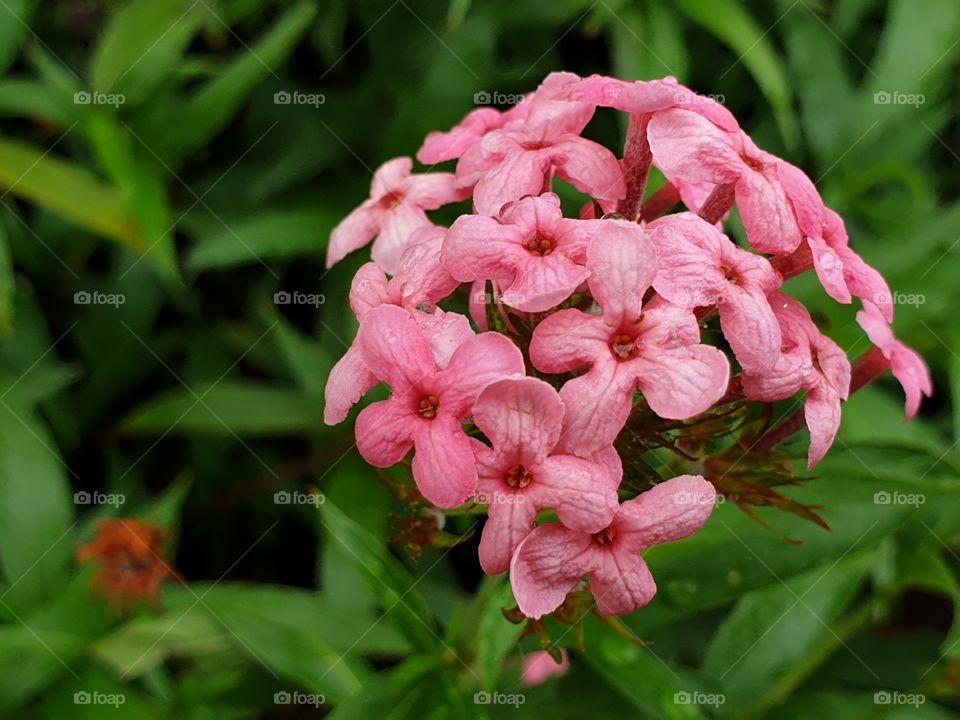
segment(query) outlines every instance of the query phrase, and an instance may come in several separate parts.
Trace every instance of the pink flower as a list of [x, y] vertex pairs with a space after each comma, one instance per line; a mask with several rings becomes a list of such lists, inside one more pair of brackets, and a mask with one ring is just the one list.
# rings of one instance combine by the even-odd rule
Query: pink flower
[[473, 422], [493, 444], [492, 449], [476, 440], [474, 449], [479, 477], [478, 489], [480, 501], [488, 504], [488, 519], [483, 529], [479, 550], [480, 565], [487, 574], [506, 572], [515, 548], [532, 529], [539, 510], [553, 508], [564, 525], [586, 532], [600, 531], [610, 523], [618, 506], [616, 484], [601, 465], [557, 450], [564, 418], [564, 405], [556, 391], [549, 384], [534, 378], [508, 378], [491, 383], [480, 394], [473, 409]]
[[807, 390], [804, 406], [805, 419], [811, 438], [808, 454], [808, 467], [812, 467], [821, 460], [833, 442], [839, 427], [841, 416], [840, 403], [848, 397], [851, 375], [850, 363], [842, 349], [819, 331], [806, 310], [799, 302], [781, 292], [770, 298], [780, 326], [783, 346], [781, 357], [773, 368], [763, 374], [753, 375], [745, 372], [741, 378], [745, 395], [750, 399], [770, 402], [789, 398], [802, 389]]
[[569, 373], [589, 364], [590, 371], [565, 383], [560, 392], [566, 406], [580, 410], [568, 430], [567, 443], [578, 455], [587, 455], [612, 443], [630, 415], [635, 391], [639, 388], [653, 412], [664, 418], [685, 419], [705, 411], [725, 393], [729, 377], [729, 363], [721, 350], [700, 343], [698, 322], [692, 312], [657, 298], [644, 307], [641, 300], [657, 275], [656, 251], [640, 225], [618, 220], [602, 220], [611, 227], [593, 240], [588, 250], [587, 268], [592, 272], [588, 284], [593, 297], [602, 310], [602, 316], [590, 315], [577, 309], [564, 309], [549, 316], [536, 327], [529, 347], [532, 365], [544, 373]]
[[599, 610], [604, 614], [622, 615], [646, 605], [656, 593], [656, 585], [640, 553], [651, 546], [684, 538], [699, 530], [712, 512], [716, 496], [713, 486], [699, 476], [683, 475], [659, 484], [635, 498], [620, 505], [612, 523], [602, 531], [595, 533], [576, 531], [558, 523], [546, 523], [533, 530], [519, 546], [511, 561], [510, 582], [520, 609], [527, 617], [539, 618], [556, 610], [583, 576], [587, 576]]
[[681, 213], [664, 217], [650, 224], [647, 228], [657, 252], [659, 270], [653, 283], [657, 292], [672, 303], [687, 308], [717, 305], [723, 333], [745, 371], [761, 372], [773, 366], [780, 355], [780, 329], [766, 296], [779, 287], [782, 281], [765, 258], [739, 248], [713, 226], [692, 213]]
[[783, 186], [782, 167], [788, 165], [778, 158], [759, 149], [745, 133], [725, 131], [697, 112], [683, 109], [670, 109], [654, 114], [648, 126], [648, 137], [654, 161], [673, 183], [681, 182], [694, 185], [705, 183], [717, 185], [734, 183], [736, 201], [750, 244], [755, 250], [766, 253], [786, 254], [795, 251], [802, 238], [794, 208]]
[[443, 265], [451, 275], [461, 281], [493, 280], [504, 290], [500, 299], [506, 305], [526, 312], [540, 312], [552, 308], [567, 298], [590, 275], [584, 264], [590, 237], [606, 228], [604, 221], [566, 219], [562, 217], [559, 198], [553, 192], [537, 197], [526, 197], [505, 207], [499, 219], [481, 215], [465, 215], [458, 218], [450, 228], [442, 252]]
[[566, 674], [570, 669], [569, 655], [564, 648], [560, 648], [561, 662], [557, 663], [548, 651], [537, 651], [529, 653], [524, 659], [521, 679], [521, 683], [529, 688], [542, 684], [552, 677], [560, 677]]
[[506, 115], [493, 108], [483, 107], [472, 111], [457, 125], [447, 132], [434, 131], [429, 133], [417, 154], [418, 161], [426, 165], [434, 165], [449, 160], [458, 158], [471, 146], [482, 138], [488, 131], [500, 127], [507, 119]]
[[892, 373], [903, 387], [906, 397], [905, 408], [907, 420], [913, 418], [918, 411], [922, 396], [931, 397], [933, 389], [930, 374], [923, 360], [914, 350], [897, 340], [881, 311], [872, 303], [864, 301], [862, 310], [857, 313], [857, 321], [890, 363]]
[[414, 230], [431, 224], [424, 211], [438, 208], [446, 204], [469, 198], [469, 191], [457, 186], [452, 173], [428, 173], [411, 175], [412, 161], [409, 157], [400, 157], [384, 163], [374, 174], [370, 198], [353, 211], [332, 230], [328, 248], [326, 266], [330, 267], [354, 250], [364, 246], [376, 237], [372, 250], [372, 258], [386, 273], [396, 273], [401, 254], [408, 244]]
[[[460, 284], [445, 271], [440, 263], [440, 253], [444, 230], [434, 225], [415, 230], [411, 246], [403, 253], [397, 275], [388, 280], [375, 263], [367, 263], [359, 269], [353, 279], [349, 296], [351, 308], [359, 322], [372, 309], [384, 304], [398, 305], [413, 311], [419, 306], [430, 306], [450, 294]], [[352, 406], [379, 382], [367, 367], [355, 342], [331, 370], [325, 389], [324, 422], [329, 425], [334, 425], [344, 420]], [[445, 366], [453, 350], [473, 333], [465, 317], [436, 309], [433, 313], [413, 312], [413, 317], [424, 331], [433, 348], [436, 361], [441, 367]]]
[[423, 496], [439, 507], [457, 507], [476, 493], [477, 475], [471, 444], [461, 426], [461, 419], [470, 414], [477, 397], [486, 385], [505, 376], [524, 373], [522, 354], [506, 337], [492, 333], [469, 337], [453, 351], [445, 368], [438, 363], [428, 338], [409, 312], [395, 306], [383, 305], [370, 311], [362, 320], [356, 341], [366, 365], [377, 379], [386, 383], [393, 392], [389, 399], [369, 405], [359, 415], [355, 424], [358, 449], [367, 462], [376, 467], [388, 467], [401, 461], [411, 448], [415, 448], [412, 465], [414, 478]]
[[527, 195], [538, 195], [543, 192], [553, 173], [595, 199], [603, 201], [614, 201], [625, 193], [623, 174], [618, 161], [607, 148], [579, 136], [593, 115], [593, 108], [589, 104], [563, 99], [540, 99], [530, 103], [525, 118], [510, 121], [501, 128], [487, 133], [461, 156], [456, 173], [458, 182], [463, 186], [474, 185], [474, 205], [478, 214], [497, 215], [504, 204]]

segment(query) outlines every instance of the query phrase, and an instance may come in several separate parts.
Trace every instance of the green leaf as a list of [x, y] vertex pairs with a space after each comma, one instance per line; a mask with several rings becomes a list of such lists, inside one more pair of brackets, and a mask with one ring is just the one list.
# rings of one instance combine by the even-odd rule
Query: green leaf
[[239, 221], [230, 222], [228, 227], [200, 241], [194, 248], [185, 263], [190, 270], [199, 271], [214, 269], [225, 269], [269, 259], [285, 259], [301, 255], [322, 255], [330, 232], [340, 219], [338, 214], [328, 209], [314, 207], [264, 212]]
[[300, 388], [311, 397], [319, 399], [323, 398], [327, 377], [335, 361], [328, 345], [312, 339], [304, 335], [282, 318], [278, 318], [278, 323], [275, 328], [278, 349], [284, 360], [289, 373]]
[[[0, 404], [0, 564], [7, 588], [4, 594], [4, 603], [21, 609], [60, 592], [73, 548], [70, 533], [73, 512], [70, 487], [64, 466], [53, 439], [31, 409], [18, 403], [12, 404], [9, 395]], [[5, 392], [14, 379], [7, 376], [1, 384]]]
[[251, 92], [286, 59], [312, 22], [317, 10], [316, 3], [311, 0], [303, 0], [288, 10], [260, 40], [241, 52], [219, 77], [209, 83], [190, 99], [180, 114], [176, 127], [170, 128], [171, 146], [182, 156], [203, 146], [227, 124]]
[[133, 434], [200, 434], [253, 436], [276, 435], [323, 430], [322, 414], [317, 403], [294, 390], [265, 384], [244, 381], [224, 380], [212, 386], [170, 391], [136, 411], [123, 422], [123, 430]]
[[735, 0], [677, 0], [676, 6], [694, 22], [700, 25], [730, 47], [737, 57], [735, 64], [742, 62], [757, 83], [775, 113], [781, 133], [788, 147], [795, 147], [799, 141], [799, 132], [791, 109], [792, 95], [784, 65], [774, 48], [767, 33], [745, 9], [743, 4]]
[[17, 57], [21, 43], [30, 31], [29, 27], [32, 15], [36, 4], [35, 0], [4, 0], [2, 7], [3, 15], [0, 25], [0, 73], [4, 73]]
[[62, 97], [48, 85], [30, 80], [9, 78], [0, 82], [0, 116], [23, 117], [49, 122], [63, 128], [67, 127], [72, 121], [71, 114], [64, 109]]
[[518, 637], [522, 627], [507, 621], [502, 612], [502, 608], [510, 608], [516, 605], [509, 583], [501, 578], [489, 596], [476, 627], [476, 654], [483, 681], [483, 687], [490, 688], [496, 687], [505, 658], [511, 649], [517, 645]]
[[841, 645], [832, 627], [852, 600], [856, 590], [864, 578], [876, 553], [872, 549], [836, 563], [828, 563], [809, 572], [744, 595], [721, 625], [707, 653], [704, 670], [720, 680], [727, 698], [723, 711], [724, 715], [749, 715], [775, 701], [769, 694], [785, 676], [800, 671], [805, 675], [826, 658], [816, 652], [824, 641]]
[[201, 25], [205, 13], [203, 5], [182, 0], [134, 0], [112, 16], [111, 21], [103, 33], [93, 57], [91, 75], [94, 89], [104, 93], [118, 93], [125, 96], [126, 103], [136, 103], [146, 97], [168, 74], [182, 54]]
[[103, 235], [139, 252], [145, 251], [147, 246], [134, 218], [126, 204], [115, 190], [105, 185], [85, 169], [62, 160], [31, 146], [15, 141], [0, 139], [0, 186], [21, 197], [60, 214], [92, 232]]
[[15, 288], [15, 282], [14, 273], [7, 236], [2, 224], [0, 224], [0, 335], [6, 335], [10, 333], [13, 327], [14, 309], [13, 304]]
[[434, 621], [425, 600], [415, 588], [416, 581], [397, 559], [391, 555], [387, 547], [328, 500], [320, 506], [322, 521], [328, 534], [328, 542], [337, 542], [345, 548], [363, 570], [369, 587], [381, 606], [392, 618], [406, 638], [417, 648], [423, 651], [435, 650], [440, 642], [432, 626]]

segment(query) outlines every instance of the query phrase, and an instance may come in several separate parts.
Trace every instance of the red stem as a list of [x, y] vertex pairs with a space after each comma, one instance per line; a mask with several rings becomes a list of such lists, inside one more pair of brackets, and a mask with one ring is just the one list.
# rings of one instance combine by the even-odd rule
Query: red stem
[[712, 192], [700, 209], [698, 214], [709, 223], [714, 224], [721, 220], [733, 206], [735, 198], [735, 188], [733, 183], [729, 183], [715, 186]]
[[628, 221], [635, 221], [639, 215], [652, 161], [652, 156], [647, 136], [647, 127], [649, 120], [649, 114], [631, 114], [624, 148], [623, 169], [626, 182], [626, 196], [618, 203], [617, 210]]
[[659, 217], [664, 214], [680, 201], [680, 195], [675, 186], [668, 182], [658, 189], [642, 206], [641, 219], [645, 221], [651, 221]]

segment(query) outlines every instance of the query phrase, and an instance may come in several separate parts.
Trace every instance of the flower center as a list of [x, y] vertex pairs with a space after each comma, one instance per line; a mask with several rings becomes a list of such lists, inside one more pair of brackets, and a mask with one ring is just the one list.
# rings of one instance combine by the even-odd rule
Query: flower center
[[525, 488], [533, 479], [532, 474], [523, 465], [518, 465], [509, 469], [506, 474], [505, 479], [506, 484], [512, 488]]
[[740, 277], [738, 272], [734, 268], [727, 266], [723, 266], [722, 271], [726, 280], [734, 285], [738, 285], [740, 282]]
[[537, 234], [526, 243], [525, 247], [532, 255], [539, 256], [545, 256], [551, 254], [555, 247], [555, 243], [552, 237]]
[[621, 359], [626, 359], [632, 354], [636, 347], [636, 338], [624, 333], [613, 336], [611, 343], [611, 349], [614, 355]]
[[550, 145], [544, 140], [528, 140], [521, 143], [520, 144], [523, 149], [528, 150], [540, 150], [545, 148]]
[[420, 400], [417, 412], [423, 417], [430, 420], [436, 416], [439, 405], [439, 398], [435, 395], [429, 395]]
[[746, 165], [756, 171], [762, 171], [764, 167], [763, 163], [758, 160], [753, 158], [746, 155], [741, 155], [741, 158]]
[[592, 535], [593, 542], [602, 546], [612, 543], [616, 535], [616, 530], [612, 524], [603, 530]]
[[388, 210], [393, 208], [400, 204], [403, 200], [403, 196], [396, 192], [391, 191], [382, 196], [377, 203], [380, 208]]

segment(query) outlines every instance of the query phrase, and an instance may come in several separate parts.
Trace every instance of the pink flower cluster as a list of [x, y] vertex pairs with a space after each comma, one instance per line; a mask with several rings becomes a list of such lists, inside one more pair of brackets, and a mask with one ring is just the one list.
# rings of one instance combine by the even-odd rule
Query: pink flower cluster
[[[490, 574], [508, 571], [522, 613], [535, 618], [553, 612], [585, 577], [602, 613], [624, 614], [648, 603], [657, 588], [639, 553], [655, 544], [683, 538], [700, 529], [714, 507], [715, 488], [700, 476], [679, 476], [621, 503], [622, 460], [614, 446], [637, 402], [637, 392], [653, 414], [667, 420], [690, 420], [714, 406], [731, 391], [731, 366], [746, 400], [772, 403], [805, 391], [804, 412], [810, 433], [809, 466], [819, 461], [833, 442], [851, 383], [851, 365], [844, 351], [819, 330], [804, 307], [781, 290], [785, 279], [811, 268], [837, 303], [862, 302], [857, 318], [904, 387], [911, 417], [932, 384], [922, 359], [893, 336], [891, 294], [883, 278], [850, 248], [841, 217], [824, 205], [814, 185], [801, 170], [757, 147], [723, 106], [680, 85], [673, 78], [641, 83], [555, 72], [513, 109], [476, 109], [451, 131], [430, 133], [417, 156], [424, 165], [456, 160], [455, 172], [412, 173], [411, 158], [392, 159], [375, 172], [370, 197], [331, 233], [328, 267], [373, 240], [372, 261], [359, 269], [349, 299], [360, 326], [355, 342], [329, 375], [324, 419], [332, 425], [345, 419], [352, 405], [381, 381], [391, 395], [362, 409], [355, 423], [360, 455], [381, 469], [400, 462], [412, 451], [412, 475], [422, 495], [439, 508], [454, 508], [471, 500], [488, 505], [479, 551], [482, 568]], [[630, 113], [630, 124], [623, 159], [581, 134], [599, 106]], [[558, 179], [587, 196], [576, 216], [565, 215], [553, 185]], [[470, 198], [473, 203], [448, 228], [434, 224], [425, 212]], [[464, 284], [471, 283], [469, 310], [479, 335], [465, 315], [438, 306]], [[723, 221], [736, 205], [750, 247], [739, 246], [723, 233]], [[488, 286], [510, 332], [488, 332], [485, 293]], [[723, 339], [703, 342], [702, 322], [716, 314]], [[645, 193], [653, 166], [669, 181], [654, 194]], [[553, 511], [558, 522], [536, 523], [544, 510]], [[685, 211], [662, 214], [682, 199]]]

